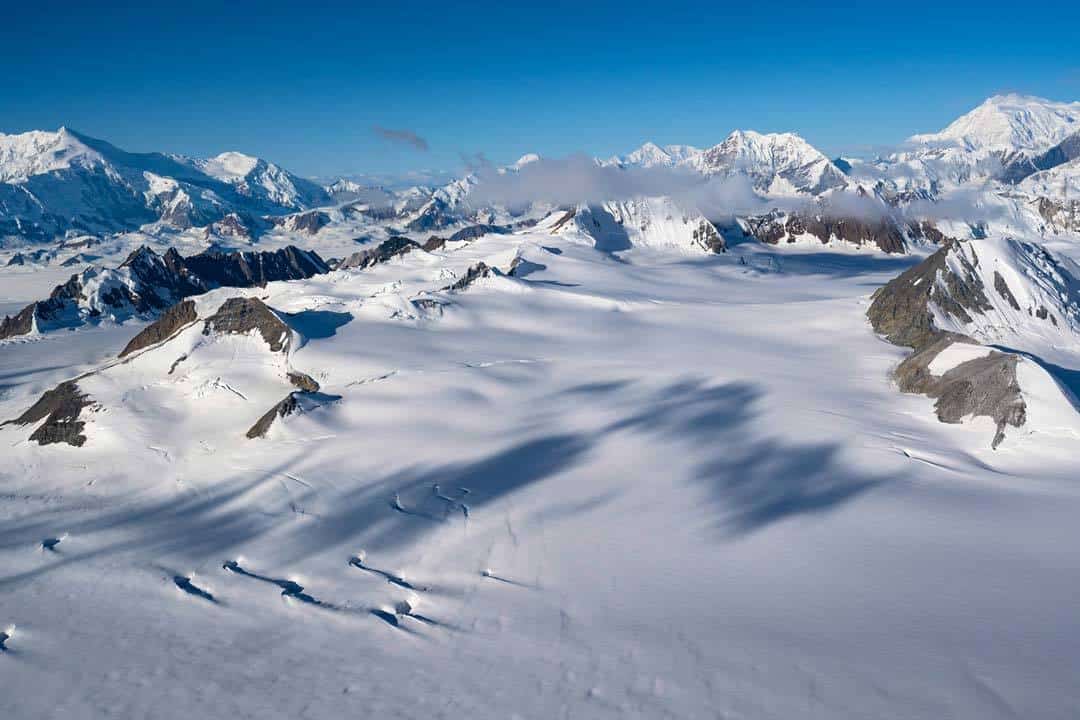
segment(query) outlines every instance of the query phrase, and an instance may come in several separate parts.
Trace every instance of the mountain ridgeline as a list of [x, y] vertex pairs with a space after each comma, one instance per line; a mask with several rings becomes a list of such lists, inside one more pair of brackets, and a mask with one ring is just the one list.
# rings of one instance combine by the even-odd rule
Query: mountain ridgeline
[[330, 271], [327, 263], [315, 252], [290, 246], [274, 251], [223, 252], [209, 251], [183, 258], [173, 247], [161, 255], [144, 246], [135, 251], [117, 268], [87, 268], [55, 288], [47, 299], [34, 302], [0, 322], [0, 339], [78, 325], [106, 316], [119, 320], [137, 316], [150, 317], [188, 297], [199, 295], [217, 287], [255, 287], [274, 281], [302, 279]]

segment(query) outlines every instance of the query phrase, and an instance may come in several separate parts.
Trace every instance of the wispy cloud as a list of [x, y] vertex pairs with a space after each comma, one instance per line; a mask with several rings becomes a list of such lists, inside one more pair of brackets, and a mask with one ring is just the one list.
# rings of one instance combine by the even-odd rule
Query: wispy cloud
[[[490, 165], [476, 168], [477, 183], [468, 199], [476, 208], [492, 205], [520, 207], [536, 201], [558, 205], [594, 204], [646, 197], [669, 196], [683, 208], [696, 210], [711, 220], [722, 220], [734, 216], [751, 216], [775, 210], [871, 220], [889, 218], [902, 222], [922, 220], [951, 220], [978, 222], [995, 219], [1001, 211], [976, 192], [954, 192], [942, 196], [936, 201], [918, 201], [899, 208], [890, 206], [872, 194], [858, 194], [852, 191], [830, 193], [821, 197], [765, 197], [755, 189], [750, 178], [741, 173], [708, 177], [687, 168], [655, 167], [651, 168], [604, 166], [584, 155], [539, 160], [514, 171], [501, 170]], [[882, 172], [879, 168], [865, 167], [861, 178], [853, 178], [853, 183], [870, 190]]]
[[476, 201], [513, 206], [533, 201], [547, 202], [557, 204], [594, 203], [638, 197], [679, 194], [701, 184], [704, 178], [699, 174], [672, 168], [623, 168], [599, 165], [591, 158], [582, 153], [563, 158], [541, 160], [524, 165], [518, 172], [501, 172], [494, 167], [473, 165], [479, 181], [473, 192]]
[[411, 130], [405, 129], [393, 129], [375, 125], [372, 130], [376, 135], [389, 142], [409, 145], [421, 152], [427, 152], [430, 147], [426, 139]]

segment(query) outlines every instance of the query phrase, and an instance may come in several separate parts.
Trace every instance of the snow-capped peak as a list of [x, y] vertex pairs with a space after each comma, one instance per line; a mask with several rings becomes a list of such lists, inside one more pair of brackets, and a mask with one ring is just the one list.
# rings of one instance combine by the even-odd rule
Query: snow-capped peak
[[193, 161], [194, 166], [210, 177], [233, 186], [243, 195], [265, 200], [284, 207], [295, 208], [309, 207], [328, 200], [325, 189], [315, 183], [295, 176], [279, 166], [260, 158], [229, 150], [209, 159]]
[[232, 151], [228, 151], [208, 159], [204, 163], [201, 168], [206, 174], [225, 182], [234, 182], [247, 176], [254, 171], [260, 162], [259, 158]]
[[702, 153], [690, 163], [706, 175], [725, 175], [743, 174], [749, 176], [757, 189], [771, 193], [809, 192], [816, 194], [828, 189], [847, 185], [843, 173], [823, 154], [795, 133], [774, 133], [764, 134], [749, 130], [735, 130], [721, 143]]
[[77, 134], [70, 131], [65, 127], [60, 127], [56, 132], [42, 131], [31, 131], [19, 134], [0, 134], [0, 182], [11, 182], [77, 165], [88, 167], [104, 163], [103, 156], [83, 143]]
[[639, 148], [621, 157], [614, 157], [600, 163], [604, 165], [632, 166], [645, 168], [654, 167], [672, 167], [684, 163], [701, 154], [700, 149], [687, 145], [669, 145], [662, 147], [651, 141], [645, 143]]
[[955, 144], [967, 150], [1014, 151], [1040, 152], [1049, 148], [1080, 129], [1080, 102], [1065, 103], [1016, 94], [994, 95], [938, 133], [913, 135], [908, 141], [920, 144]]

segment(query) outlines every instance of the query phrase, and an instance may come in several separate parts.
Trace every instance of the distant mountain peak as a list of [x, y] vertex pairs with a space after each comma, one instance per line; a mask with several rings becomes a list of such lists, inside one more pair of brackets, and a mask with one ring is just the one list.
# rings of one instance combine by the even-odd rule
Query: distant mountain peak
[[1012, 93], [992, 96], [939, 132], [914, 135], [908, 141], [920, 144], [946, 144], [957, 145], [964, 149], [1015, 152], [1042, 152], [1060, 142], [1066, 137], [1080, 129], [1080, 102], [1058, 102], [1032, 96]]

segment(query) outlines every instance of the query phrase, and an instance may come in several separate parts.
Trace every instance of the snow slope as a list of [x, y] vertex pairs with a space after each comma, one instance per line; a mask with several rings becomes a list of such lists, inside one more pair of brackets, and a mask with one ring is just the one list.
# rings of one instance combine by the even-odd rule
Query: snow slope
[[[129, 154], [74, 134], [1, 139], [0, 232], [17, 236], [24, 264], [0, 268], [0, 312], [11, 314], [76, 273], [81, 315], [133, 273], [81, 268], [117, 265], [136, 248], [270, 252], [293, 244], [344, 261], [332, 272], [241, 288], [211, 287], [164, 313], [9, 338], [0, 347], [0, 717], [189, 717], [620, 718], [1070, 720], [1080, 716], [1080, 626], [1075, 622], [1080, 372], [1080, 249], [1074, 229], [1039, 218], [1044, 176], [1006, 187], [992, 176], [1004, 142], [1021, 155], [1056, 139], [1068, 106], [998, 98], [991, 109], [905, 155], [852, 164], [849, 176], [796, 136], [737, 133], [710, 150], [649, 144], [612, 165], [686, 168], [750, 183], [794, 243], [740, 238], [728, 247], [703, 214], [666, 196], [511, 209], [471, 207], [475, 177], [401, 190], [337, 183], [331, 205], [301, 214], [278, 202], [307, 203], [305, 187], [257, 159], [231, 153], [207, 160]], [[1008, 348], [1024, 416], [993, 450], [994, 418], [982, 414], [939, 423], [934, 397], [899, 392], [893, 375], [909, 352], [880, 339], [866, 319], [872, 293], [903, 272], [897, 321], [974, 336], [986, 346], [952, 342], [928, 364], [934, 378]], [[942, 216], [961, 190], [981, 217], [942, 220], [942, 233], [970, 239], [932, 255], [901, 226], [907, 208]], [[872, 213], [814, 230], [861, 189], [897, 212], [880, 234]], [[32, 250], [21, 245], [76, 218], [93, 231]], [[266, 222], [249, 209], [267, 206], [289, 218]], [[895, 228], [908, 255], [879, 253], [888, 246]], [[821, 218], [791, 209], [821, 199]], [[502, 175], [542, 161], [528, 155]]]
[[47, 241], [71, 231], [99, 234], [134, 229], [156, 220], [180, 228], [205, 225], [233, 211], [249, 216], [280, 214], [329, 202], [329, 195], [317, 184], [297, 177], [269, 162], [237, 153], [226, 153], [206, 161], [156, 153], [131, 153], [62, 127], [55, 133], [35, 131], [17, 135], [0, 135], [0, 238]]
[[[887, 377], [902, 351], [875, 338], [862, 316], [868, 293], [911, 263], [910, 259], [740, 245], [721, 255], [687, 255], [644, 245], [610, 253], [543, 223], [533, 229], [404, 253], [378, 265], [245, 290], [216, 290], [198, 297], [199, 322], [122, 363], [114, 358], [128, 337], [104, 338], [97, 328], [0, 349], [0, 418], [15, 417], [58, 380], [77, 378], [97, 407], [83, 411], [88, 441], [81, 447], [28, 443], [29, 426], [1, 427], [6, 462], [0, 468], [0, 626], [14, 625], [2, 655], [0, 711], [11, 718], [198, 715], [468, 717], [1069, 718], [1080, 709], [1078, 641], [1068, 600], [1080, 590], [1074, 571], [1076, 418], [1044, 382], [1028, 401], [1049, 420], [990, 451], [982, 426], [938, 424], [926, 398], [896, 394]], [[287, 350], [274, 352], [260, 336], [204, 334], [204, 321], [230, 297], [258, 297], [291, 327]], [[252, 440], [244, 432], [288, 391], [290, 369], [316, 380], [321, 397]], [[57, 348], [108, 348], [114, 359], [91, 367]], [[482, 262], [498, 270], [459, 290], [445, 290]]]
[[1067, 103], [1050, 101], [1040, 98], [1015, 94], [993, 96], [937, 133], [915, 135], [910, 138], [910, 142], [930, 144], [955, 144], [967, 150], [992, 150], [1008, 152], [1046, 150], [1080, 129], [1080, 102]]

